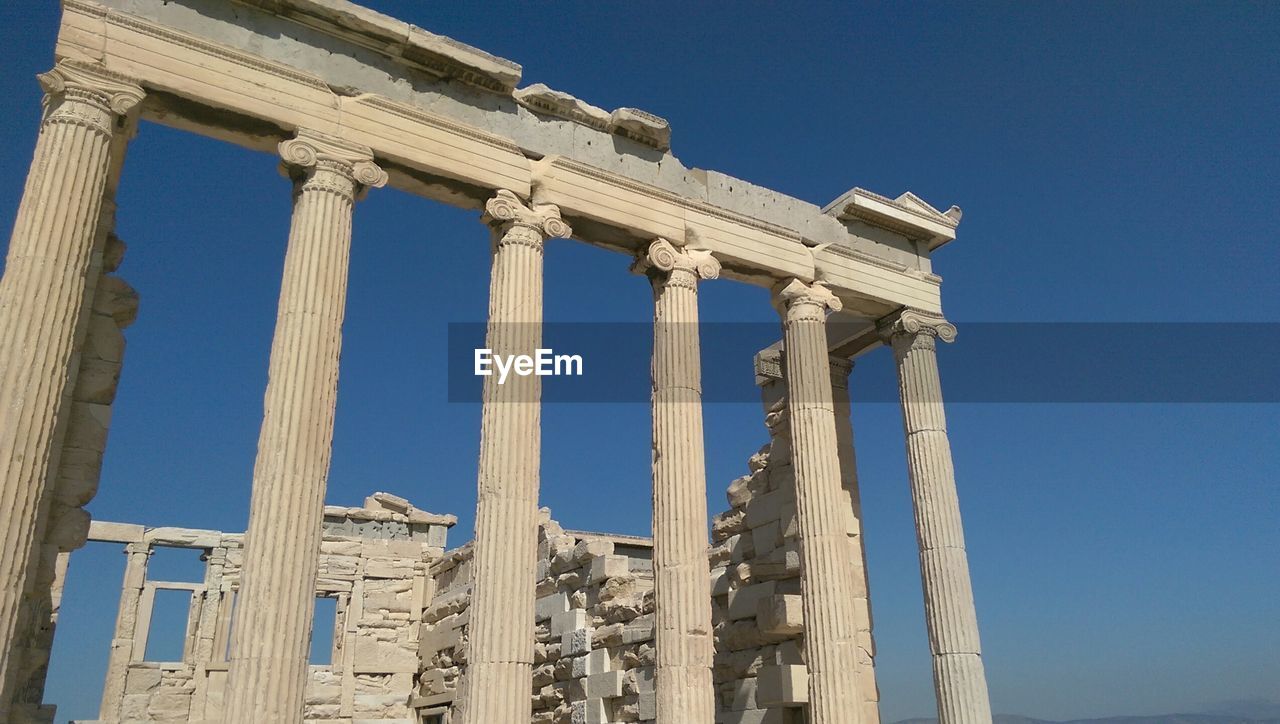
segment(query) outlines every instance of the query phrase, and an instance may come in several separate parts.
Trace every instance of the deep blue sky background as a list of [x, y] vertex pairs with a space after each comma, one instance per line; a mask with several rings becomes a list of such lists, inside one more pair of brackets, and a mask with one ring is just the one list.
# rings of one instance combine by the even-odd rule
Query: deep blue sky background
[[[526, 83], [545, 82], [605, 108], [634, 105], [670, 119], [675, 152], [686, 165], [718, 169], [821, 205], [856, 184], [891, 196], [910, 189], [940, 208], [964, 207], [959, 239], [936, 255], [950, 318], [965, 321], [1280, 322], [1274, 223], [1280, 190], [1280, 6], [1273, 3], [775, 4], [445, 4], [369, 0], [375, 8], [523, 63]], [[1059, 719], [1195, 709], [1218, 700], [1280, 696], [1279, 407], [1275, 405], [955, 404], [948, 410], [994, 709]], [[143, 297], [133, 326], [95, 518], [163, 525], [243, 530], [289, 214], [289, 190], [272, 157], [146, 124], [130, 150], [121, 192], [118, 231], [131, 247], [121, 273]], [[354, 505], [378, 488], [407, 496], [422, 508], [459, 515], [454, 544], [470, 538], [479, 409], [446, 402], [443, 346], [448, 321], [483, 321], [487, 288], [487, 235], [471, 214], [384, 189], [357, 208], [330, 502]], [[928, 715], [934, 707], [897, 406], [879, 402], [855, 410], [884, 719]], [[567, 527], [648, 533], [648, 406], [549, 405], [544, 413], [543, 501]], [[124, 558], [111, 546], [94, 545], [74, 556], [48, 693], [64, 718], [94, 716]], [[0, 119], [0, 219], [11, 226], [35, 137], [41, 95], [32, 75], [51, 66], [57, 3], [21, 0], [0, 5], [0, 88], [8, 108]], [[558, 241], [547, 256], [547, 320], [644, 322], [652, 311], [648, 289], [619, 255]], [[725, 509], [722, 490], [766, 437], [758, 405], [708, 405], [708, 470], [712, 511]], [[702, 287], [704, 320], [773, 322], [765, 290], [718, 281]], [[1252, 344], [1244, 335], [1219, 349], [1225, 375]], [[854, 373], [878, 379], [889, 355], [879, 351]], [[707, 373], [750, 377], [750, 359]], [[1077, 373], [1106, 378], [1106, 353]]]

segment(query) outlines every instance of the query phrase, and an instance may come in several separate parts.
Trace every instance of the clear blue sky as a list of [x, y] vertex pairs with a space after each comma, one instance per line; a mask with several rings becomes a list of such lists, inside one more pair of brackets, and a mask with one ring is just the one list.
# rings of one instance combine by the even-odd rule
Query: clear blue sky
[[[963, 206], [960, 239], [936, 254], [949, 317], [964, 323], [1084, 321], [1277, 323], [1280, 319], [1274, 221], [1280, 190], [1280, 5], [1269, 3], [776, 4], [670, 3], [447, 4], [381, 0], [375, 8], [523, 63], [526, 83], [545, 82], [605, 108], [634, 105], [670, 119], [675, 152], [686, 165], [721, 170], [821, 205], [855, 185], [894, 196], [909, 189], [941, 208]], [[1279, 405], [955, 404], [948, 410], [992, 696], [996, 711], [1059, 719], [1186, 710], [1217, 700], [1280, 696]], [[121, 273], [143, 297], [138, 322], [132, 327], [100, 493], [89, 507], [98, 519], [243, 530], [289, 214], [289, 190], [272, 157], [146, 124], [131, 148], [119, 200], [119, 233], [131, 247]], [[479, 409], [446, 402], [443, 344], [449, 321], [483, 321], [487, 289], [487, 236], [474, 215], [384, 189], [357, 208], [330, 502], [354, 505], [375, 488], [400, 493], [426, 509], [459, 515], [454, 544], [470, 538]], [[878, 402], [855, 410], [884, 720], [930, 714], [932, 692], [898, 410]], [[549, 405], [544, 414], [543, 500], [566, 526], [643, 534], [648, 531], [648, 408], [632, 405]], [[57, 4], [21, 0], [0, 5], [0, 89], [9, 109], [0, 119], [0, 220], [11, 226], [35, 137], [41, 94], [32, 76], [50, 66]], [[94, 545], [74, 557], [49, 692], [66, 717], [93, 716], [124, 556]], [[546, 257], [548, 320], [645, 322], [652, 309], [648, 290], [622, 257], [573, 242], [555, 242]], [[706, 409], [711, 510], [725, 509], [722, 490], [766, 437], [758, 405], [721, 403]], [[703, 285], [703, 318], [721, 321], [774, 322], [765, 291], [724, 281]], [[1244, 335], [1216, 350], [1226, 370], [1252, 347]], [[854, 378], [885, 380], [883, 350], [859, 365]], [[1077, 373], [1106, 377], [1109, 356], [1101, 352]], [[744, 365], [707, 374], [750, 374]]]

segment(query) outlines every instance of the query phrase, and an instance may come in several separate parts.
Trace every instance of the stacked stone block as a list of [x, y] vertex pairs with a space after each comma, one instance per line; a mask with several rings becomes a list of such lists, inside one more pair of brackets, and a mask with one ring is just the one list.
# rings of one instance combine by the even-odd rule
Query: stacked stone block
[[[565, 531], [544, 511], [539, 525], [534, 638], [531, 642], [534, 663], [531, 680], [530, 721], [539, 724], [612, 724], [616, 722], [649, 722], [655, 720], [653, 584], [651, 566], [651, 542], [647, 539]], [[467, 661], [471, 560], [470, 545], [445, 555], [430, 568], [435, 593], [424, 611], [421, 656], [423, 663], [415, 705], [420, 716], [452, 716], [460, 706]]]
[[[766, 418], [771, 440], [748, 460], [749, 474], [734, 480], [726, 490], [730, 509], [713, 517], [710, 555], [716, 653], [713, 674], [717, 692], [717, 724], [790, 724], [803, 722], [808, 698], [808, 677], [804, 656], [804, 623], [801, 582], [802, 571], [796, 518], [795, 473], [792, 466], [790, 433], [785, 399], [771, 404]], [[850, 545], [854, 547], [855, 570], [848, 572], [854, 582], [858, 632], [858, 689], [865, 697], [861, 719], [865, 724], [878, 724], [878, 695], [874, 681], [870, 611], [868, 607], [857, 521], [851, 501], [847, 518]]]

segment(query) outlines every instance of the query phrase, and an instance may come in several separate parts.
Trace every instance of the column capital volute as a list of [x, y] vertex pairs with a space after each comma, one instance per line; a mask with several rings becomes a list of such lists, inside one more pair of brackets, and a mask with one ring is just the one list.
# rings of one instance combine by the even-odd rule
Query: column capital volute
[[372, 148], [310, 130], [299, 128], [294, 138], [283, 141], [278, 145], [282, 173], [296, 180], [313, 178], [318, 171], [324, 170], [332, 172], [355, 185], [350, 192], [357, 195], [365, 190], [384, 186], [388, 179], [386, 172], [375, 163]]
[[553, 204], [526, 203], [512, 191], [500, 188], [486, 203], [482, 221], [503, 236], [514, 230], [521, 229], [529, 230], [536, 233], [539, 243], [547, 238], [565, 238], [571, 235], [572, 229], [561, 217], [559, 207]]
[[152, 546], [149, 542], [143, 541], [126, 543], [125, 550], [126, 554], [144, 554], [150, 556], [153, 552]]
[[840, 299], [824, 285], [819, 282], [808, 283], [796, 278], [780, 281], [771, 289], [775, 306], [789, 317], [806, 316], [815, 316], [818, 321], [824, 320], [827, 313], [840, 311], [843, 305]]
[[91, 126], [107, 132], [111, 130], [110, 126], [102, 127], [106, 120], [66, 110], [58, 105], [56, 101], [75, 101], [92, 106], [99, 111], [125, 117], [145, 96], [145, 91], [138, 83], [127, 77], [98, 66], [62, 59], [49, 71], [36, 76], [46, 95], [44, 101], [46, 109], [52, 110], [45, 122], [73, 122]]
[[718, 278], [721, 265], [711, 252], [706, 250], [678, 247], [667, 239], [657, 237], [637, 259], [632, 266], [632, 272], [650, 275], [664, 275], [673, 280], [678, 275], [693, 283], [700, 279], [707, 280]]
[[957, 333], [955, 325], [949, 322], [942, 315], [909, 308], [904, 308], [877, 321], [877, 332], [883, 341], [890, 343], [899, 336], [936, 338], [949, 343], [955, 340]]

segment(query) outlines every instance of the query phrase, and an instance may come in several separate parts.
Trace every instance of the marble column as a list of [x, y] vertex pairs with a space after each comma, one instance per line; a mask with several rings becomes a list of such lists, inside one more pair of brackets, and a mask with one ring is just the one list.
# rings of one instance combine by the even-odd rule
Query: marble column
[[852, 406], [850, 396], [850, 375], [854, 367], [854, 361], [832, 357], [830, 361], [837, 440], [842, 482], [853, 518], [849, 532], [853, 570], [852, 580], [856, 623], [856, 651], [859, 694], [863, 697], [862, 724], [879, 724], [878, 693], [874, 667], [875, 648], [864, 540], [863, 520], [852, 417]]
[[805, 624], [804, 648], [809, 678], [809, 721], [813, 724], [857, 724], [862, 718], [863, 697], [858, 690], [856, 647], [857, 630], [853, 578], [856, 573], [849, 536], [850, 502], [842, 486], [826, 328], [826, 313], [839, 310], [842, 304], [825, 286], [793, 280], [775, 286], [774, 294], [784, 319], [784, 373], [787, 384], [796, 484], [796, 510], [802, 572], [802, 606]]
[[0, 721], [8, 721], [14, 690], [13, 656], [21, 647], [17, 637], [19, 610], [30, 571], [33, 543], [49, 506], [41, 500], [57, 463], [58, 440], [66, 425], [66, 401], [74, 384], [79, 342], [83, 337], [93, 280], [100, 271], [102, 251], [97, 232], [112, 163], [113, 138], [124, 128], [123, 118], [142, 100], [143, 90], [127, 80], [94, 67], [64, 61], [38, 78], [46, 92], [43, 118], [9, 246], [4, 275], [0, 283], [0, 601]]
[[989, 724], [992, 720], [977, 623], [936, 358], [936, 340], [953, 341], [956, 328], [939, 317], [904, 309], [879, 322], [880, 335], [892, 348], [897, 364], [901, 405], [903, 413], [909, 473], [918, 543], [928, 633], [933, 659], [934, 678], [940, 724]]
[[387, 178], [368, 148], [300, 129], [295, 138], [280, 144], [283, 168], [294, 181], [293, 213], [284, 269], [257, 455], [240, 590], [236, 604], [225, 719], [230, 724], [294, 724], [302, 721], [325, 489], [330, 462], [354, 203], [367, 188], [383, 186]]
[[147, 565], [152, 551], [148, 543], [131, 543], [126, 545], [125, 552], [127, 557], [122, 590], [108, 662], [100, 708], [99, 718], [106, 723], [120, 720], [128, 665], [132, 661], [139, 606], [146, 577]]
[[701, 366], [698, 315], [697, 281], [718, 277], [720, 265], [707, 251], [677, 249], [667, 240], [656, 240], [636, 266], [650, 277], [655, 299], [652, 375], [652, 433], [653, 567], [655, 585], [656, 687], [657, 721], [661, 724], [714, 721], [716, 713], [711, 669], [713, 654], [711, 595], [706, 559], [708, 546], [704, 438], [701, 402]]
[[[521, 376], [513, 373], [501, 384], [497, 375], [485, 377], [478, 470], [478, 495], [473, 551], [468, 664], [459, 711], [461, 724], [488, 724], [528, 722], [531, 712], [535, 572], [540, 454], [540, 379], [535, 375]], [[484, 220], [494, 233], [486, 346], [495, 355], [534, 355], [541, 344], [543, 296], [543, 244], [548, 237], [567, 237], [571, 232], [554, 205], [527, 204], [509, 190], [499, 190], [486, 206]]]

